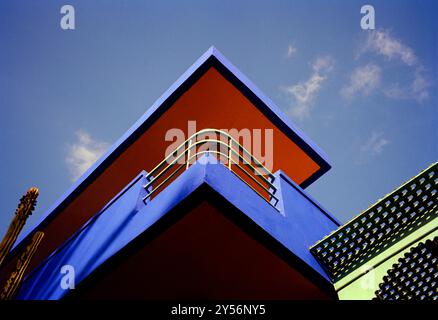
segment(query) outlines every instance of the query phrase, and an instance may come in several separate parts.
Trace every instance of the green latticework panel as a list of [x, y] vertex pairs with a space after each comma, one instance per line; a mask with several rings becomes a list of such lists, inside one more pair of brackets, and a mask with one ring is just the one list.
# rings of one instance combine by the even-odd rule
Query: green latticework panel
[[415, 177], [376, 203], [356, 217], [311, 247], [310, 251], [326, 269], [335, 282], [368, 261], [389, 247], [396, 242], [437, 217], [438, 212], [437, 195], [438, 173], [438, 163], [435, 163]]
[[414, 247], [401, 258], [399, 259], [399, 263], [393, 265], [393, 268], [389, 270], [387, 275], [383, 278], [383, 282], [379, 285], [379, 289], [376, 293], [376, 300], [438, 300], [438, 236], [432, 240], [429, 240]]

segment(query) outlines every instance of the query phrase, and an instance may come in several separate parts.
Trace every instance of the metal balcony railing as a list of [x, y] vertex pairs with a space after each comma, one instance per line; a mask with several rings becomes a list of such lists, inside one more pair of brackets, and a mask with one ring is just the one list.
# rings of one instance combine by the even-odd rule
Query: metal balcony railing
[[205, 129], [197, 132], [191, 136], [163, 159], [156, 167], [149, 172], [146, 178], [148, 182], [144, 187], [147, 193], [143, 200], [145, 201], [158, 193], [168, 185], [184, 169], [188, 169], [190, 165], [204, 155], [213, 155], [215, 159], [224, 165], [255, 192], [275, 208], [279, 200], [275, 195], [277, 189], [273, 184], [275, 177], [266, 167], [232, 137], [226, 132], [216, 129]]

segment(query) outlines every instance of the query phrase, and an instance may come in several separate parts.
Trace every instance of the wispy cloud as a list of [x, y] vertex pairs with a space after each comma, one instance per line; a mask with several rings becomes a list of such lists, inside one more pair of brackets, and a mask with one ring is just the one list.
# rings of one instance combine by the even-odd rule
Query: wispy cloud
[[393, 83], [383, 90], [384, 94], [389, 98], [398, 99], [398, 100], [405, 99], [413, 99], [421, 103], [430, 97], [429, 90], [431, 83], [427, 79], [424, 73], [424, 68], [419, 67], [414, 70], [413, 79], [411, 83], [407, 86], [403, 86], [397, 83]]
[[374, 131], [371, 134], [364, 142], [360, 147], [360, 152], [359, 154], [360, 158], [357, 163], [361, 164], [365, 163], [371, 159], [376, 157], [383, 153], [385, 147], [390, 144], [390, 141], [382, 132]]
[[334, 63], [333, 59], [327, 55], [323, 57], [319, 57], [312, 63], [312, 73], [307, 81], [293, 85], [284, 87], [283, 90], [287, 95], [291, 101], [289, 113], [292, 116], [299, 119], [303, 119], [310, 116], [310, 110], [318, 93], [321, 88], [322, 84], [327, 78], [329, 72], [333, 69]]
[[297, 51], [297, 49], [293, 44], [289, 44], [286, 54], [286, 57], [289, 58], [293, 57]]
[[349, 100], [353, 99], [356, 94], [369, 95], [372, 91], [376, 89], [380, 83], [381, 79], [381, 71], [380, 67], [374, 64], [367, 64], [367, 65], [359, 67], [353, 70], [351, 75], [349, 84], [341, 89], [341, 95]]
[[67, 155], [65, 160], [69, 170], [71, 174], [71, 180], [74, 181], [78, 179], [107, 149], [110, 145], [107, 143], [94, 140], [87, 132], [80, 130], [76, 132], [76, 141], [72, 144], [68, 146], [68, 150]]
[[413, 66], [418, 63], [418, 59], [415, 54], [412, 48], [402, 43], [401, 40], [397, 39], [390, 34], [389, 31], [383, 30], [376, 30], [368, 33], [367, 39], [364, 46], [362, 47], [361, 52], [373, 52], [376, 54], [382, 55], [389, 60], [398, 59], [408, 66]]
[[421, 102], [428, 99], [429, 97], [429, 88], [431, 84], [427, 79], [424, 74], [424, 68], [422, 67], [417, 67], [415, 70], [415, 74], [413, 82], [411, 83], [410, 90], [415, 98], [416, 99], [420, 102]]
[[372, 53], [383, 57], [389, 61], [397, 61], [411, 70], [411, 82], [408, 84], [400, 85], [397, 81], [382, 88], [382, 90], [386, 97], [394, 99], [412, 99], [421, 103], [429, 98], [429, 89], [431, 85], [426, 75], [426, 71], [413, 49], [405, 44], [399, 39], [395, 38], [388, 30], [376, 30], [375, 31], [369, 32], [366, 41], [359, 51], [359, 55], [362, 55], [366, 53]]

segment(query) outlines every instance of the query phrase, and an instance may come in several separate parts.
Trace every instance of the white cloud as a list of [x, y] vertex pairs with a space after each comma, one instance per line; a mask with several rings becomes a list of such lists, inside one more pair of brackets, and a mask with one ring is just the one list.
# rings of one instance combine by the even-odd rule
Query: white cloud
[[418, 101], [421, 102], [428, 99], [429, 97], [429, 93], [428, 89], [431, 85], [429, 81], [426, 78], [422, 67], [417, 67], [415, 71], [415, 74], [413, 82], [411, 83], [410, 90], [412, 92], [412, 96]]
[[409, 66], [413, 66], [417, 64], [418, 60], [413, 50], [409, 47], [404, 44], [399, 40], [393, 37], [388, 31], [382, 30], [377, 30], [368, 33], [368, 37], [364, 47], [362, 49], [363, 53], [369, 51], [385, 56], [389, 60], [395, 59], [399, 59], [404, 63]]
[[323, 56], [317, 58], [312, 65], [312, 69], [316, 72], [318, 73], [323, 72], [328, 72], [332, 70], [334, 65], [334, 63], [333, 59], [329, 56]]
[[405, 99], [413, 99], [420, 103], [428, 99], [430, 95], [428, 90], [431, 85], [429, 81], [426, 78], [421, 68], [416, 68], [414, 71], [413, 79], [409, 86], [402, 86], [397, 83], [393, 83], [383, 90], [384, 94], [389, 98], [398, 99], [398, 100]]
[[382, 132], [373, 131], [368, 139], [361, 145], [360, 150], [360, 159], [358, 163], [361, 164], [381, 154], [386, 146], [390, 144], [390, 140], [384, 136]]
[[286, 55], [287, 58], [292, 58], [290, 57], [294, 56], [297, 51], [297, 49], [294, 45], [290, 44], [288, 47]]
[[350, 100], [357, 94], [369, 95], [372, 91], [376, 89], [380, 83], [381, 79], [381, 71], [380, 67], [374, 64], [368, 64], [354, 69], [350, 77], [350, 81], [348, 85], [341, 89], [341, 95], [346, 98]]
[[382, 30], [376, 30], [369, 33], [364, 45], [360, 51], [360, 55], [369, 52], [385, 57], [388, 60], [393, 60], [398, 61], [410, 69], [412, 73], [411, 75], [412, 81], [408, 84], [401, 85], [397, 82], [389, 85], [382, 89], [386, 97], [394, 99], [412, 99], [421, 103], [429, 98], [429, 89], [431, 84], [425, 75], [426, 71], [416, 55], [413, 49], [406, 45], [400, 40], [391, 35], [388, 31]]
[[333, 69], [333, 58], [326, 56], [317, 58], [312, 65], [313, 72], [308, 80], [297, 84], [282, 88], [291, 100], [291, 107], [289, 113], [294, 117], [300, 119], [307, 118], [310, 114], [310, 110], [315, 99], [323, 83], [327, 78], [328, 73]]
[[67, 156], [65, 160], [71, 175], [72, 182], [76, 180], [106, 151], [109, 146], [109, 143], [96, 141], [85, 131], [80, 130], [76, 132], [76, 142], [68, 146], [68, 151]]
[[390, 85], [386, 88], [383, 91], [386, 97], [394, 99], [405, 99], [408, 97], [407, 92], [397, 83], [395, 83]]

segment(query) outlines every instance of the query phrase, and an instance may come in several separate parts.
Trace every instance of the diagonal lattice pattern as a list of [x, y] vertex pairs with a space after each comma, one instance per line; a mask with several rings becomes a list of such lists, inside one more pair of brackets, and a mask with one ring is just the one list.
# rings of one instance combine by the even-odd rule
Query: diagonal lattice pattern
[[396, 242], [437, 217], [438, 211], [437, 195], [438, 173], [438, 161], [376, 203], [356, 217], [320, 241], [310, 248], [311, 252], [327, 270], [334, 281], [338, 280], [365, 263], [389, 247]]
[[428, 240], [419, 244], [406, 253], [403, 258], [400, 258], [398, 263], [393, 265], [393, 268], [389, 270], [387, 275], [383, 278], [383, 282], [379, 286], [379, 290], [376, 291], [376, 300], [438, 300], [438, 236], [432, 240]]

